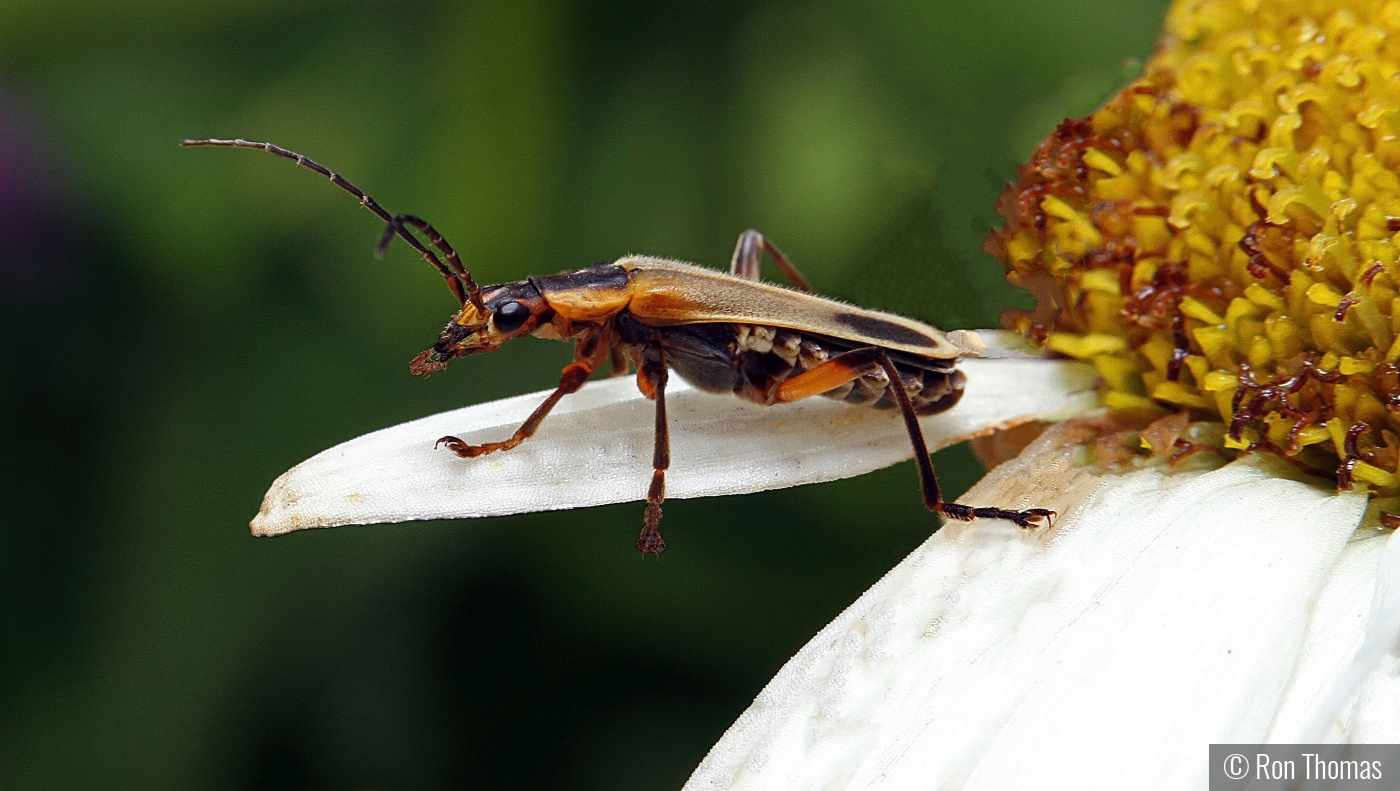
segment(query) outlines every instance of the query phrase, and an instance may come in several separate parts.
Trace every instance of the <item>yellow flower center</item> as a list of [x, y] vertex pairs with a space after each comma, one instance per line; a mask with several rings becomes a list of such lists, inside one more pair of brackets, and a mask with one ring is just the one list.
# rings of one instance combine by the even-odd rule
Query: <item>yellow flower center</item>
[[1036, 294], [1035, 311], [1008, 310], [1002, 320], [1059, 353], [1093, 362], [1104, 377], [1105, 403], [1118, 408], [1190, 410], [1225, 422], [1227, 447], [1281, 453], [1316, 471], [1336, 471], [1342, 487], [1359, 481], [1390, 494], [1400, 493], [1400, 366], [1400, 2], [1342, 2], [1338, 0], [1178, 0], [1168, 14], [1164, 41], [1142, 76], [1089, 118], [1064, 122], [1039, 148], [998, 202], [1005, 226], [989, 235], [986, 248], [1004, 263], [1009, 281]]

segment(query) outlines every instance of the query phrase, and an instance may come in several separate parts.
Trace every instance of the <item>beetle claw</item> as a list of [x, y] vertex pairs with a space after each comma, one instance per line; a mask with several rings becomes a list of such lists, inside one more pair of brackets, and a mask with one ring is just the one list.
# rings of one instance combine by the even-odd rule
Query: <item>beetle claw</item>
[[1023, 528], [1032, 529], [1039, 526], [1037, 523], [1044, 521], [1046, 527], [1053, 527], [1053, 522], [1056, 512], [1052, 510], [1039, 508], [1022, 511], [1012, 520], [1018, 525]]
[[473, 458], [487, 452], [487, 449], [482, 446], [477, 446], [469, 445], [460, 439], [454, 436], [444, 436], [436, 441], [434, 445], [434, 450], [444, 445], [459, 456], [463, 458]]

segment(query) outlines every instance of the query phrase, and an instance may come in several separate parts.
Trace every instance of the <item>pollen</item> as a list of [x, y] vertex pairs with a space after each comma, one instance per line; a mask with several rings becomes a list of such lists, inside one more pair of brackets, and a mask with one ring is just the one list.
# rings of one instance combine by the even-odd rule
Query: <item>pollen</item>
[[1065, 121], [1045, 140], [998, 200], [1004, 226], [990, 233], [984, 246], [1003, 263], [1009, 282], [1035, 295], [1035, 310], [1006, 310], [1002, 322], [1058, 353], [1092, 362], [1102, 375], [1105, 404], [1221, 422], [1226, 449], [1274, 452], [1313, 472], [1336, 475], [1342, 488], [1363, 484], [1384, 495], [1400, 494], [1400, 139], [1400, 2], [1323, 0], [1177, 0], [1168, 12], [1163, 40], [1141, 76], [1090, 117]]

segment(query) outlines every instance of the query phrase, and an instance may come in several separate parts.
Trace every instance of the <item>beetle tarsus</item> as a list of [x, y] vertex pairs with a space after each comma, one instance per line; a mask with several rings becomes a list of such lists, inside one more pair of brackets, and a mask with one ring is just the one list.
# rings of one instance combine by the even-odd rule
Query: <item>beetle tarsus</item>
[[[993, 518], [1008, 519], [1023, 528], [1032, 529], [1042, 520], [1049, 526], [1056, 512], [1048, 509], [1036, 508], [1018, 511], [993, 507], [975, 507], [943, 501], [918, 419], [908, 395], [902, 387], [889, 387], [890, 391], [904, 419], [907, 432], [914, 450], [915, 463], [919, 473], [922, 493], [926, 507], [948, 518], [965, 521], [981, 518]], [[899, 374], [885, 350], [871, 347], [869, 355], [858, 359], [860, 366], [873, 362], [883, 369], [891, 382], [898, 381]], [[842, 356], [853, 360], [856, 352]]]
[[[487, 445], [470, 445], [455, 436], [445, 436], [435, 441], [434, 450], [444, 445], [459, 456], [463, 458], [474, 458], [491, 452], [498, 449]], [[491, 443], [502, 445], [506, 443]]]
[[974, 507], [961, 504], [943, 502], [936, 510], [947, 518], [963, 521], [970, 521], [974, 519], [1006, 519], [1023, 528], [1034, 529], [1043, 521], [1048, 526], [1052, 526], [1056, 512], [1048, 509], [1038, 508], [1016, 511], [994, 507]]
[[454, 436], [446, 436], [439, 439], [434, 445], [435, 449], [444, 445], [462, 458], [474, 458], [499, 451], [512, 449], [520, 444], [524, 438], [518, 435], [501, 442], [486, 443], [479, 445], [471, 445]]
[[564, 395], [570, 394], [578, 390], [586, 381], [593, 368], [591, 362], [575, 361], [564, 368], [561, 374], [559, 386], [534, 411], [514, 434], [504, 441], [486, 443], [479, 445], [471, 445], [454, 436], [444, 436], [434, 444], [435, 448], [445, 445], [462, 458], [473, 458], [494, 452], [513, 449], [534, 434], [539, 425]]
[[636, 543], [637, 549], [641, 551], [644, 557], [648, 554], [655, 554], [659, 557], [661, 553], [665, 551], [667, 546], [659, 532], [659, 523], [661, 516], [661, 506], [657, 503], [649, 503], [646, 510], [644, 527]]

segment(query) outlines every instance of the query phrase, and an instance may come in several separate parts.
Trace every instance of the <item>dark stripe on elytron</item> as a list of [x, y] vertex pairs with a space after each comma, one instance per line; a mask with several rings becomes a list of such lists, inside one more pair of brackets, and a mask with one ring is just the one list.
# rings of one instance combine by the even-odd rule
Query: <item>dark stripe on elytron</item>
[[881, 341], [906, 345], [933, 348], [937, 346], [936, 342], [921, 333], [900, 324], [858, 314], [839, 312], [832, 317], [838, 322], [869, 338]]
[[595, 266], [585, 269], [566, 272], [554, 275], [534, 276], [528, 279], [542, 292], [575, 290], [577, 289], [614, 291], [627, 288], [630, 274], [622, 267], [613, 265]]
[[[958, 357], [944, 358], [918, 356], [915, 352], [903, 352], [887, 348], [887, 354], [897, 366], [940, 372], [950, 372], [956, 369]], [[801, 333], [804, 337], [821, 343], [834, 353], [838, 353], [864, 347], [871, 344], [812, 333]]]

